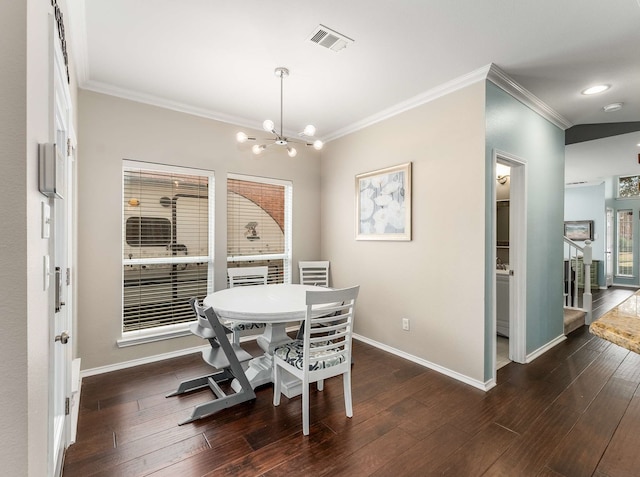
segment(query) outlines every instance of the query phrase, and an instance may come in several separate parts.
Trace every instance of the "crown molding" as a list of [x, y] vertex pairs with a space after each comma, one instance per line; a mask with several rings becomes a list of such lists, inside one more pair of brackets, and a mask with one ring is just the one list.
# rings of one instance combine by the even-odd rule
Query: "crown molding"
[[519, 101], [558, 127], [564, 130], [573, 126], [573, 124], [553, 109], [532, 93], [520, 85], [497, 66], [493, 63], [489, 65], [487, 79]]
[[[457, 91], [480, 81], [488, 80], [507, 93], [558, 127], [564, 130], [572, 126], [572, 123], [562, 116], [533, 94], [520, 85], [494, 64], [490, 64], [447, 82], [350, 125], [320, 138], [326, 143], [347, 135]], [[88, 68], [85, 66], [77, 68], [79, 85], [83, 89], [137, 102], [210, 119], [246, 128], [261, 130], [263, 126], [255, 121], [169, 100], [152, 95], [137, 92], [93, 81], [81, 81], [81, 74], [88, 74]], [[288, 136], [295, 137], [293, 132], [285, 132]]]
[[558, 127], [564, 130], [572, 126], [571, 122], [558, 113], [532, 93], [520, 85], [495, 64], [492, 63], [469, 73], [442, 84], [423, 93], [368, 117], [330, 134], [325, 137], [326, 142], [342, 137], [392, 117], [401, 113], [422, 105], [466, 87], [479, 81], [488, 80], [519, 101]]
[[94, 81], [87, 81], [81, 88], [85, 90], [121, 98], [128, 100], [192, 115], [211, 119], [230, 124], [253, 129], [262, 130], [262, 124], [243, 118], [209, 110], [178, 102], [169, 100], [156, 96], [117, 87]]
[[323, 139], [327, 142], [347, 135], [422, 105], [447, 95], [475, 83], [486, 79], [490, 66], [488, 65], [435, 87], [427, 91], [363, 119], [346, 127], [329, 134]]

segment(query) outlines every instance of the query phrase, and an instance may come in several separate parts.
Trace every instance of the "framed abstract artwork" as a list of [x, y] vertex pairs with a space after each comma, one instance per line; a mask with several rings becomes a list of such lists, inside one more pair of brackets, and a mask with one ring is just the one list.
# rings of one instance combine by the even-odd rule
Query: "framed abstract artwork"
[[564, 221], [564, 235], [571, 240], [576, 241], [582, 241], [589, 240], [593, 241], [594, 225], [594, 220], [585, 220], [581, 221]]
[[356, 202], [356, 240], [378, 240], [411, 241], [411, 163], [403, 164], [357, 175], [355, 184]]

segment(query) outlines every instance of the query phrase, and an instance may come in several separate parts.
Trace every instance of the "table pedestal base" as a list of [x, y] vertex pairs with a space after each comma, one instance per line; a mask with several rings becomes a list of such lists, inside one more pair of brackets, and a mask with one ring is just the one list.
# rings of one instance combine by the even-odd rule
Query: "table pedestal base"
[[[268, 383], [272, 383], [272, 370], [273, 368], [271, 355], [266, 353], [249, 361], [249, 365], [245, 372], [245, 374], [253, 390], [257, 387]], [[282, 380], [281, 385], [283, 394], [289, 398], [297, 396], [302, 393], [302, 385], [301, 381], [282, 369], [281, 378]], [[237, 392], [241, 389], [240, 383], [234, 379], [231, 384], [232, 389]]]

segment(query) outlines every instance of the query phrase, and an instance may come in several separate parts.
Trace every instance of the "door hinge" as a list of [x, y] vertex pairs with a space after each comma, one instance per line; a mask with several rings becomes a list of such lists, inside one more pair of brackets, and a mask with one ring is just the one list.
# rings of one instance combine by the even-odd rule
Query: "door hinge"
[[70, 413], [70, 399], [71, 398], [67, 397], [65, 399], [65, 415], [69, 415]]
[[68, 268], [66, 270], [66, 284], [68, 287], [71, 283], [71, 270], [72, 269]]
[[71, 157], [72, 155], [73, 148], [71, 139], [69, 137], [67, 140], [67, 157]]

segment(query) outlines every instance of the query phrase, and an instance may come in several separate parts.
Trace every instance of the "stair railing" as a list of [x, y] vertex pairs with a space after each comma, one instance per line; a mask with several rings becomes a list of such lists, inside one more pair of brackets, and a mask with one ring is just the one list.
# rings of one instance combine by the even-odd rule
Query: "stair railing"
[[[584, 247], [564, 236], [564, 284], [565, 288], [564, 292], [565, 300], [564, 306], [573, 307], [578, 308], [579, 300], [579, 282], [581, 277], [584, 276], [584, 291], [582, 297], [582, 308], [586, 312], [585, 324], [589, 325], [592, 321], [591, 269], [592, 261], [592, 248], [590, 240], [585, 240]], [[580, 261], [584, 266], [584, 268], [580, 266]]]

